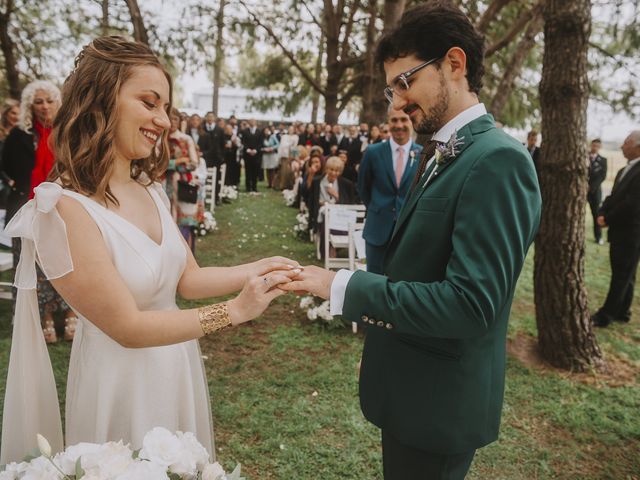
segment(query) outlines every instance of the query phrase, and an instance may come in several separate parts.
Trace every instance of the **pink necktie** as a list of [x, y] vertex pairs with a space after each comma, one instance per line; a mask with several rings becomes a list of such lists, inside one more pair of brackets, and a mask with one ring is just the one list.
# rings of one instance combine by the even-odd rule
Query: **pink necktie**
[[396, 183], [399, 188], [401, 181], [404, 171], [404, 161], [403, 148], [399, 146], [396, 151], [397, 157], [395, 172], [396, 179]]

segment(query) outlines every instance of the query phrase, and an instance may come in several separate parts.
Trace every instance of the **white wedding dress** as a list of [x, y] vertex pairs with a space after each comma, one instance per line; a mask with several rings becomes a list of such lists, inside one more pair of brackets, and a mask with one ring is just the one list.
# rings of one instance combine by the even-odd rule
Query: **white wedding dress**
[[[199, 345], [196, 340], [167, 346], [135, 349], [125, 348], [110, 338], [88, 320], [79, 315], [79, 321], [72, 347], [68, 376], [66, 399], [66, 445], [82, 442], [101, 442], [122, 440], [134, 449], [140, 448], [144, 434], [158, 425], [173, 431], [193, 432], [201, 444], [210, 452], [211, 460], [215, 459], [210, 401]], [[156, 205], [162, 225], [162, 240], [159, 245], [138, 228], [111, 210], [84, 196], [48, 183], [36, 193], [37, 215], [41, 214], [38, 196], [44, 192], [58, 192], [46, 201], [55, 204], [61, 193], [79, 201], [98, 226], [117, 270], [133, 295], [140, 310], [173, 310], [178, 308], [175, 302], [177, 286], [186, 263], [186, 247], [166, 205], [166, 197], [159, 184], [147, 188]], [[5, 403], [5, 421], [10, 414]], [[35, 249], [42, 258], [36, 238]], [[47, 207], [61, 221], [54, 208]], [[56, 224], [45, 219], [39, 223]], [[16, 313], [16, 322], [22, 321]]]

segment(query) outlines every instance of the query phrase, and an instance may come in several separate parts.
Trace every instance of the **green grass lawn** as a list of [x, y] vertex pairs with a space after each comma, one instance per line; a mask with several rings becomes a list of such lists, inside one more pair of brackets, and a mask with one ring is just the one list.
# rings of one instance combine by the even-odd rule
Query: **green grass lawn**
[[[228, 469], [240, 461], [249, 480], [274, 479], [372, 480], [382, 478], [378, 430], [363, 419], [359, 409], [355, 368], [361, 352], [363, 337], [345, 330], [329, 330], [306, 320], [295, 296], [279, 297], [261, 319], [201, 341], [211, 391], [218, 458]], [[640, 479], [640, 468], [640, 309], [635, 301], [632, 323], [597, 331], [598, 340], [611, 365], [627, 367], [626, 377], [614, 381], [597, 374], [578, 376], [525, 364], [511, 355], [508, 362], [506, 396], [500, 440], [478, 452], [469, 479]], [[269, 191], [258, 197], [241, 196], [234, 203], [217, 208], [218, 231], [199, 241], [197, 256], [201, 265], [235, 265], [271, 255], [285, 255], [305, 263], [315, 261], [312, 244], [294, 238], [295, 210], [285, 207], [280, 193]], [[508, 335], [516, 346], [535, 332], [532, 278], [532, 258], [530, 254], [519, 282]], [[608, 250], [589, 241], [587, 248], [587, 283], [591, 309], [599, 307], [607, 290], [609, 277]], [[9, 304], [0, 305], [0, 393], [3, 397], [10, 342]], [[68, 343], [50, 347], [62, 404], [69, 349]], [[180, 302], [185, 307], [197, 304]]]

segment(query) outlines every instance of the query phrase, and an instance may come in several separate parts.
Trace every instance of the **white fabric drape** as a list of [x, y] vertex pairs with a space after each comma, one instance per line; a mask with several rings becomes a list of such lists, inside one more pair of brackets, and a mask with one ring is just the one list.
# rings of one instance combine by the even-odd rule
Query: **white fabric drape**
[[63, 191], [59, 185], [46, 182], [35, 189], [35, 198], [29, 201], [14, 217], [4, 231], [12, 237], [20, 237], [22, 243], [21, 258], [16, 270], [15, 285], [18, 289], [10, 358], [4, 402], [0, 464], [6, 464], [13, 461], [21, 461], [27, 453], [37, 448], [36, 434], [41, 433], [50, 443], [54, 453], [63, 450], [63, 439], [58, 397], [51, 363], [41, 327], [36, 290], [37, 281], [36, 260], [47, 279], [59, 278], [71, 272], [73, 268], [64, 222], [55, 207]]

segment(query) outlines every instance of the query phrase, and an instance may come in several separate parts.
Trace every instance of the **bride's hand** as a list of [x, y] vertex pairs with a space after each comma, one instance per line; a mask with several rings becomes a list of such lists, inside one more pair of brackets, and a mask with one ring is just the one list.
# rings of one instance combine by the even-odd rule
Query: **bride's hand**
[[273, 269], [269, 265], [261, 274], [252, 276], [246, 281], [244, 286], [238, 296], [228, 302], [228, 309], [229, 315], [232, 325], [237, 325], [256, 318], [264, 312], [272, 300], [288, 292], [276, 287], [281, 287], [285, 284], [291, 282], [291, 279], [299, 274], [302, 270], [297, 268]]
[[271, 257], [267, 257], [252, 263], [248, 264], [248, 278], [260, 275], [263, 275], [272, 271], [279, 270], [287, 270], [295, 268], [301, 268], [299, 262], [280, 256], [275, 256]]

